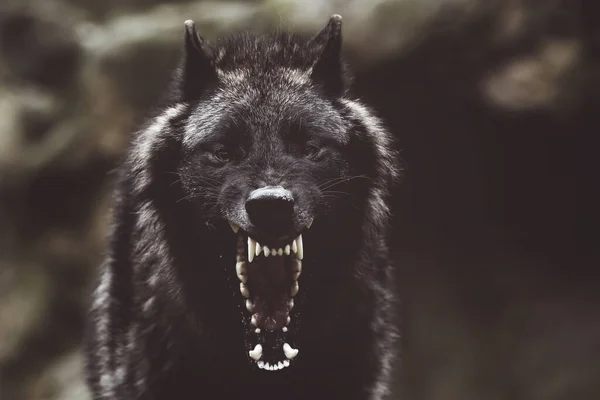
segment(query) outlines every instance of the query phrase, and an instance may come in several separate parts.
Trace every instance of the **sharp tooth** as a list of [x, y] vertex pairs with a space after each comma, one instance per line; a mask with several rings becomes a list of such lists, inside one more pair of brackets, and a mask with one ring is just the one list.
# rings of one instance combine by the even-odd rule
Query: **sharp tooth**
[[289, 299], [288, 304], [289, 309], [292, 310], [294, 306], [294, 301], [293, 299]]
[[298, 250], [298, 257], [301, 261], [303, 258], [303, 244], [302, 235], [299, 235], [297, 239], [296, 239]]
[[284, 364], [280, 361], [278, 364], [278, 368], [281, 369], [285, 368], [284, 367]]
[[248, 298], [250, 294], [247, 285], [244, 284], [246, 283], [241, 282], [240, 285], [240, 291], [243, 297]]
[[262, 361], [258, 361], [257, 364], [257, 366], [261, 369], [265, 368], [264, 367], [264, 364], [266, 364]]
[[292, 270], [292, 276], [293, 280], [297, 280], [301, 274], [302, 270], [302, 263], [300, 260], [296, 259], [292, 261], [291, 272]]
[[256, 334], [260, 334], [261, 332], [260, 328], [256, 328], [255, 331]]
[[270, 249], [266, 246], [264, 246], [263, 249], [265, 257], [268, 257], [270, 254]]
[[298, 249], [296, 240], [297, 239], [293, 240], [292, 245], [292, 251], [295, 253], [299, 252], [298, 251]]
[[248, 282], [247, 281], [247, 267], [246, 262], [242, 261], [240, 261], [236, 263], [236, 271], [238, 278], [244, 283]]
[[278, 364], [274, 364], [273, 366], [273, 370], [274, 370], [276, 371], [280, 369]]
[[313, 221], [312, 217], [308, 223], [307, 222], [306, 228], [309, 229], [311, 228]]
[[277, 252], [279, 256], [282, 256], [283, 254], [283, 249], [281, 248], [279, 248]]
[[254, 306], [251, 300], [247, 299], [245, 303], [246, 307], [249, 312], [252, 312], [253, 310], [253, 306]]
[[269, 370], [269, 368], [270, 366], [268, 362], [264, 363], [264, 366], [263, 366], [265, 370]]
[[289, 367], [290, 363], [290, 361], [288, 360], [284, 360], [283, 363], [285, 367]]
[[289, 325], [291, 321], [291, 317], [289, 315], [287, 318], [286, 325]]
[[291, 270], [293, 272], [297, 272], [301, 273], [302, 271], [302, 263], [300, 260], [296, 259], [292, 261]]
[[252, 262], [254, 258], [256, 249], [256, 241], [249, 237], [248, 238], [248, 262]]
[[255, 316], [254, 314], [251, 318], [251, 323], [253, 326], [257, 326], [257, 321]]
[[274, 371], [275, 370], [275, 366], [274, 365], [270, 365], [269, 368], [270, 371]]
[[284, 333], [288, 331], [288, 328], [284, 326], [283, 328], [282, 326], [282, 330]]
[[230, 225], [234, 233], [237, 233], [239, 230], [239, 226], [236, 225], [232, 223], [230, 223]]
[[284, 250], [286, 255], [290, 255], [290, 245], [286, 245]]
[[257, 241], [256, 246], [255, 256], [259, 256], [262, 250], [262, 247]]
[[288, 359], [292, 359], [296, 357], [299, 351], [298, 349], [295, 349], [291, 347], [288, 343], [284, 343], [283, 348], [284, 353], [285, 355]]
[[255, 360], [257, 361], [261, 358], [262, 354], [262, 346], [259, 344], [257, 344], [254, 349], [254, 350], [249, 351], [249, 356]]
[[290, 293], [292, 297], [296, 296], [299, 290], [299, 286], [298, 281], [295, 281], [293, 287], [292, 285], [291, 291]]

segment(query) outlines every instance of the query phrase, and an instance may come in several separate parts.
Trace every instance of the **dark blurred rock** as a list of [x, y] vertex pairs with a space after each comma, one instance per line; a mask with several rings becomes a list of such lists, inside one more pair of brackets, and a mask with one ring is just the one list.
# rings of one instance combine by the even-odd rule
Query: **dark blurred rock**
[[55, 89], [63, 89], [77, 79], [82, 55], [80, 46], [74, 36], [73, 27], [63, 24], [55, 20], [50, 20], [31, 12], [21, 11], [0, 13], [0, 53], [3, 57], [3, 62], [15, 79]]

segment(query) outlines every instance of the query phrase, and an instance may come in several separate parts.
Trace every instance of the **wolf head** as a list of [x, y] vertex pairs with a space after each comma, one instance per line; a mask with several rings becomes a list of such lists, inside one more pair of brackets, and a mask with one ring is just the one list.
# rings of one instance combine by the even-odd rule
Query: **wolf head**
[[[348, 124], [333, 103], [346, 89], [340, 57], [340, 17], [334, 16], [321, 34], [307, 42], [287, 34], [274, 38], [237, 37], [213, 47], [198, 36], [191, 21], [186, 22], [186, 53], [181, 88], [184, 101], [194, 105], [185, 128], [184, 146], [188, 155], [182, 168], [183, 183], [189, 194], [204, 199], [198, 204], [204, 206], [203, 215], [223, 218], [237, 230], [238, 228], [264, 246], [275, 249], [286, 248], [311, 224], [317, 212], [328, 204], [323, 195], [334, 191], [323, 191], [319, 186], [330, 180], [347, 176], [351, 172], [349, 164], [342, 154], [349, 141]], [[207, 182], [219, 182], [217, 192], [207, 191]]]
[[[233, 276], [236, 300], [242, 309], [242, 323], [248, 360], [259, 368], [272, 371], [290, 367], [299, 352], [301, 339], [299, 317], [305, 303], [304, 320], [311, 320], [311, 307], [319, 307], [316, 299], [327, 299], [325, 282], [371, 273], [357, 270], [362, 247], [368, 240], [381, 240], [388, 212], [385, 200], [388, 188], [396, 173], [394, 152], [390, 148], [390, 137], [370, 111], [348, 96], [349, 79], [341, 56], [341, 16], [334, 15], [322, 32], [308, 39], [285, 33], [268, 36], [237, 35], [211, 45], [198, 35], [192, 21], [186, 21], [185, 54], [176, 79], [172, 100], [176, 104], [164, 113], [155, 124], [140, 135], [134, 151], [141, 181], [147, 168], [139, 168], [147, 161], [156, 175], [175, 172], [171, 184], [161, 187], [158, 192], [172, 190], [172, 185], [180, 186], [182, 193], [178, 199], [162, 200], [162, 209], [176, 208], [185, 203], [191, 212], [185, 214], [186, 223], [212, 234], [197, 245], [206, 253], [223, 251], [221, 258]], [[170, 147], [176, 148], [176, 156], [164, 162], [152, 150]], [[315, 303], [299, 288], [313, 288]], [[178, 227], [170, 227], [177, 237]], [[165, 199], [160, 192], [155, 197]]]

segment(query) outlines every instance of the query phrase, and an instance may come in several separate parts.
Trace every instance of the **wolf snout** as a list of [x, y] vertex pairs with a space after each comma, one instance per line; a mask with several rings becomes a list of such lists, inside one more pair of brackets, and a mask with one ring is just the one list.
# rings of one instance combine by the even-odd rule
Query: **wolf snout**
[[245, 207], [251, 222], [258, 227], [266, 229], [275, 229], [287, 227], [292, 223], [292, 216], [294, 208], [294, 198], [291, 192], [280, 186], [268, 186], [251, 191], [245, 203]]

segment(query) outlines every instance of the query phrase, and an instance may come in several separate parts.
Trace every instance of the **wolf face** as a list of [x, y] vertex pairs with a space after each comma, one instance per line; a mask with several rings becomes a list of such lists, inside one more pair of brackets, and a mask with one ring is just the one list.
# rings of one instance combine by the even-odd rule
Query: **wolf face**
[[[280, 397], [277, 387], [291, 400], [319, 394], [323, 397], [379, 399], [386, 393], [396, 334], [393, 325], [393, 282], [386, 244], [387, 192], [398, 171], [389, 133], [366, 107], [348, 96], [348, 79], [341, 57], [341, 17], [333, 16], [325, 28], [311, 40], [285, 33], [264, 36], [238, 35], [211, 45], [198, 35], [192, 22], [186, 22], [185, 56], [174, 80], [168, 105], [137, 134], [122, 168], [116, 193], [115, 224], [91, 312], [88, 347], [88, 379], [97, 399], [141, 398], [151, 392], [156, 399], [203, 393], [210, 384], [225, 398], [238, 398], [249, 393], [258, 393], [266, 400]], [[352, 375], [352, 383], [338, 381]]]
[[[375, 148], [357, 136], [361, 134], [338, 99], [345, 89], [342, 64], [339, 60], [340, 20], [334, 16], [324, 31], [311, 41], [303, 43], [290, 35], [271, 42], [246, 36], [247, 45], [231, 48], [227, 44], [208, 50], [204, 41], [198, 37], [192, 25], [188, 25], [187, 40], [188, 68], [184, 70], [197, 86], [195, 93], [187, 92], [188, 100], [195, 99], [183, 134], [184, 156], [179, 172], [187, 201], [193, 202], [199, 223], [207, 223], [223, 230], [229, 224], [237, 237], [232, 249], [241, 300], [248, 313], [243, 317], [247, 330], [248, 359], [262, 369], [277, 370], [290, 366], [299, 351], [292, 342], [301, 328], [293, 310], [301, 312], [301, 304], [294, 304], [299, 291], [304, 256], [339, 249], [344, 245], [332, 237], [346, 237], [330, 227], [357, 227], [362, 217], [354, 210], [364, 210], [369, 179], [374, 177]], [[314, 221], [315, 236], [323, 241], [310, 248], [304, 242]], [[205, 81], [194, 75], [199, 71], [205, 72]], [[342, 219], [356, 217], [355, 223]]]

